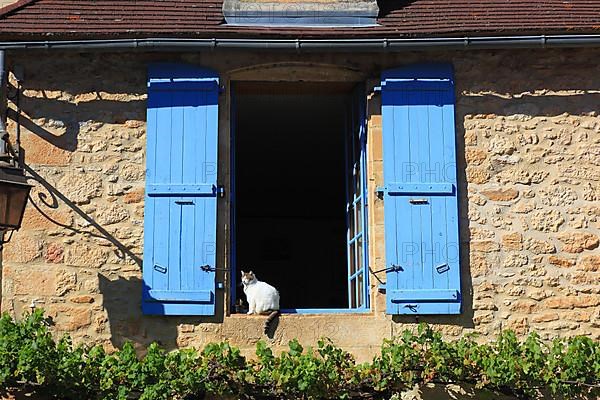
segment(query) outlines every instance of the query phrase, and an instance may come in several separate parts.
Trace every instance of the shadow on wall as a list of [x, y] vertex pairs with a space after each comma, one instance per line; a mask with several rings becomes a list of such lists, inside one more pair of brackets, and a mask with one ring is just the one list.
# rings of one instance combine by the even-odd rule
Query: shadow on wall
[[112, 280], [105, 276], [99, 274], [99, 281], [100, 291], [103, 296], [103, 304], [108, 316], [110, 331], [110, 338], [113, 346], [121, 348], [124, 343], [128, 341], [141, 345], [146, 345], [152, 342], [156, 342], [165, 348], [170, 349], [177, 347], [177, 329], [170, 317], [146, 317], [141, 314], [142, 287], [143, 283], [141, 279], [136, 277], [125, 277], [119, 276], [116, 280]]
[[[184, 324], [197, 324], [202, 317], [177, 317], [147, 316], [143, 315], [141, 305], [143, 280], [136, 276], [118, 276], [115, 280], [98, 273], [99, 288], [103, 298], [103, 305], [107, 315], [110, 328], [110, 340], [114, 347], [121, 347], [128, 340], [143, 348], [155, 341], [168, 350], [178, 347], [177, 340], [178, 335], [177, 326]], [[141, 272], [142, 260], [98, 223], [36, 172], [31, 167], [26, 165], [25, 169], [32, 178], [45, 188], [45, 192], [38, 192], [36, 199], [30, 199], [30, 204], [49, 220], [58, 226], [85, 236], [100, 238], [109, 241], [117, 250], [117, 255], [122, 259], [129, 258], [134, 261]], [[96, 232], [84, 231], [70, 225], [66, 225], [52, 219], [45, 210], [58, 208], [62, 205], [67, 206], [84, 219], [94, 228]], [[202, 322], [222, 322], [224, 305], [222, 296], [217, 297], [216, 312], [220, 317], [203, 317]]]
[[[84, 211], [69, 199], [34, 170], [29, 165], [25, 165], [25, 169], [29, 176], [27, 177], [32, 178], [42, 186], [46, 191], [37, 192], [37, 198], [33, 198], [30, 193], [29, 202], [37, 211], [54, 224], [70, 231], [88, 236], [105, 239], [114, 245], [118, 250], [117, 254], [120, 259], [131, 258], [141, 269], [142, 265], [141, 259], [105, 229]], [[97, 233], [82, 230], [77, 228], [72, 225], [67, 225], [53, 219], [43, 208], [56, 209], [61, 206], [61, 202], [72, 210], [90, 224], [94, 228], [99, 232]]]
[[126, 342], [132, 342], [141, 349], [145, 349], [150, 343], [156, 342], [166, 349], [171, 350], [181, 347], [178, 342], [179, 333], [177, 327], [183, 325], [196, 325], [201, 322], [208, 323], [223, 323], [223, 303], [222, 296], [217, 296], [216, 317], [199, 317], [143, 315], [141, 305], [143, 281], [137, 277], [125, 277], [121, 276], [113, 280], [99, 273], [99, 285], [103, 298], [103, 305], [106, 311], [110, 328], [110, 339], [113, 346], [120, 348]]
[[[100, 93], [90, 94], [96, 97], [92, 100], [80, 103], [76, 103], [66, 100], [22, 96], [20, 103], [22, 112], [20, 116], [14, 109], [7, 109], [8, 118], [19, 122], [22, 127], [56, 147], [68, 151], [75, 151], [78, 147], [78, 136], [81, 130], [93, 116], [94, 123], [124, 123], [129, 119], [142, 120], [146, 117], [134, 111], [124, 112], [123, 101], [103, 99]], [[37, 124], [33, 120], [42, 118], [58, 130], [64, 130], [63, 134], [57, 135]], [[128, 100], [127, 105], [127, 110], [145, 110], [145, 100]], [[17, 92], [16, 87], [10, 86], [10, 92]], [[86, 120], [86, 116], [91, 117]]]
[[[30, 57], [39, 68], [22, 68], [29, 63], [27, 56], [18, 64], [8, 66], [11, 71], [19, 71], [21, 94], [17, 98], [18, 90], [14, 85], [9, 85], [8, 97], [14, 104], [18, 102], [22, 112], [18, 119], [23, 128], [60, 149], [74, 152], [78, 147], [78, 135], [92, 123], [122, 124], [129, 120], [145, 120], [146, 62], [123, 55], [107, 57], [102, 55], [82, 53], [78, 55], [80, 62], [68, 63], [60, 55], [53, 57]], [[10, 108], [7, 112], [9, 119], [16, 120], [18, 115]], [[123, 74], [124, 69], [130, 73]]]
[[[107, 315], [110, 328], [110, 339], [113, 346], [120, 347], [127, 341], [131, 341], [142, 348], [153, 342], [157, 342], [167, 349], [177, 348], [178, 326], [182, 324], [197, 324], [201, 317], [175, 317], [147, 316], [143, 315], [141, 305], [143, 280], [136, 276], [119, 276], [115, 279], [99, 274], [99, 287], [103, 297], [103, 305]], [[142, 260], [127, 247], [35, 171], [26, 164], [25, 169], [32, 178], [44, 187], [45, 191], [39, 191], [36, 198], [30, 198], [30, 204], [34, 207], [44, 216], [58, 226], [85, 236], [99, 238], [109, 241], [117, 250], [118, 257], [122, 259], [129, 258], [134, 261], [141, 272]], [[59, 208], [63, 204], [71, 209], [93, 227], [96, 231], [84, 231], [71, 225], [66, 225], [52, 219], [45, 210]], [[202, 322], [222, 322], [224, 305], [222, 296], [218, 296], [216, 307], [218, 317], [208, 317], [202, 318]]]
[[[143, 59], [130, 59], [114, 56], [104, 58], [93, 55], [79, 55], [84, 58], [90, 57], [92, 62], [74, 65], [66, 64], [58, 58], [40, 59], [40, 69], [26, 69], [19, 96], [16, 86], [11, 86], [10, 98], [14, 107], [18, 102], [21, 114], [11, 108], [7, 114], [13, 125], [18, 124], [28, 132], [23, 132], [58, 148], [72, 153], [78, 151], [84, 139], [97, 123], [126, 125], [128, 120], [145, 121], [146, 64]], [[65, 230], [76, 234], [73, 239], [91, 238], [109, 242], [119, 259], [119, 265], [136, 264], [133, 268], [127, 267], [122, 270], [109, 269], [97, 273], [104, 309], [98, 312], [106, 315], [113, 346], [121, 346], [126, 340], [146, 346], [149, 342], [158, 342], [166, 348], [176, 348], [178, 326], [182, 324], [196, 324], [200, 322], [222, 322], [224, 305], [223, 296], [217, 296], [217, 317], [176, 317], [146, 316], [142, 314], [141, 305], [143, 282], [141, 278], [142, 260], [134, 245], [124, 243], [86, 213], [85, 206], [81, 207], [63, 193], [41, 175], [45, 169], [42, 161], [40, 170], [35, 166], [25, 165], [27, 174], [38, 187], [31, 194], [29, 207], [34, 207], [43, 217]], [[69, 209], [85, 223], [74, 221], [65, 223], [52, 217], [57, 208]], [[64, 173], [70, 170], [70, 166], [59, 166]], [[53, 70], [52, 75], [42, 74], [42, 70]], [[27, 148], [30, 143], [25, 135], [23, 142]], [[130, 71], [125, 76], [121, 74], [123, 69]], [[57, 269], [64, 264], [56, 264]], [[222, 274], [216, 278], [223, 280]]]

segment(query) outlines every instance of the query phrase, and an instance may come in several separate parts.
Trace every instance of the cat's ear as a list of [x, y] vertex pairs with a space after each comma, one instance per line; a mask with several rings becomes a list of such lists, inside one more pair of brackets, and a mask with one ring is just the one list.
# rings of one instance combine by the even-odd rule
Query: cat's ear
[[253, 271], [249, 271], [250, 276], [251, 275], [254, 275]]
[[245, 274], [245, 273], [242, 269], [241, 274], [243, 277]]

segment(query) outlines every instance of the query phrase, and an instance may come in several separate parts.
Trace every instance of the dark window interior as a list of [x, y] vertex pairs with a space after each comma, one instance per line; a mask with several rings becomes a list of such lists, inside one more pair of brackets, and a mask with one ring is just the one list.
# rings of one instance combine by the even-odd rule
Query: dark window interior
[[[345, 139], [348, 98], [351, 88], [341, 84], [283, 84], [262, 82], [258, 83], [238, 83], [235, 88], [234, 140], [235, 158], [235, 217], [236, 221], [235, 244], [237, 270], [254, 271], [258, 278], [271, 284], [279, 290], [281, 298], [281, 308], [348, 308], [346, 237]], [[237, 298], [245, 299], [242, 288], [237, 287]]]

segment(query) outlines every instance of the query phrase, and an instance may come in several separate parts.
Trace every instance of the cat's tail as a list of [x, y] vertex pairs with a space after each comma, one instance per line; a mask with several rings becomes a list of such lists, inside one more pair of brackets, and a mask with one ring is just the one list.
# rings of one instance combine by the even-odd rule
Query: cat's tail
[[264, 328], [264, 333], [267, 334], [271, 331], [272, 326], [277, 317], [281, 314], [279, 310], [275, 310], [270, 313], [265, 321]]

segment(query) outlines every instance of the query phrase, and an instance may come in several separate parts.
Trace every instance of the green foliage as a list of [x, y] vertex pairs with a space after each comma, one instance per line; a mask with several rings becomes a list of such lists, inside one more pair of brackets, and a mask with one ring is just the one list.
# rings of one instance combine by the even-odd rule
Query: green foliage
[[494, 342], [479, 344], [471, 336], [454, 341], [445, 341], [440, 333], [425, 325], [420, 325], [416, 331], [405, 331], [401, 335], [383, 343], [380, 354], [369, 363], [357, 364], [352, 356], [326, 339], [319, 340], [316, 348], [305, 348], [296, 340], [290, 341], [288, 350], [276, 355], [264, 341], [257, 342], [256, 358], [245, 359], [238, 349], [226, 343], [209, 344], [201, 352], [190, 349], [167, 352], [155, 344], [150, 345], [142, 358], [130, 342], [120, 350], [108, 355], [101, 346], [74, 346], [68, 336], [56, 340], [52, 337], [41, 311], [36, 311], [17, 322], [5, 314], [0, 319], [0, 388], [4, 390], [26, 386], [33, 387], [37, 392], [61, 399], [151, 400], [184, 399], [202, 399], [206, 394], [227, 395], [236, 398], [348, 399], [357, 398], [388, 398], [413, 385], [427, 383], [470, 383], [483, 390], [498, 391], [524, 398], [540, 398], [547, 395], [570, 398], [580, 395], [593, 397], [600, 395], [600, 344], [586, 337], [558, 339], [547, 345], [534, 333], [523, 341], [510, 331], [502, 332]]

